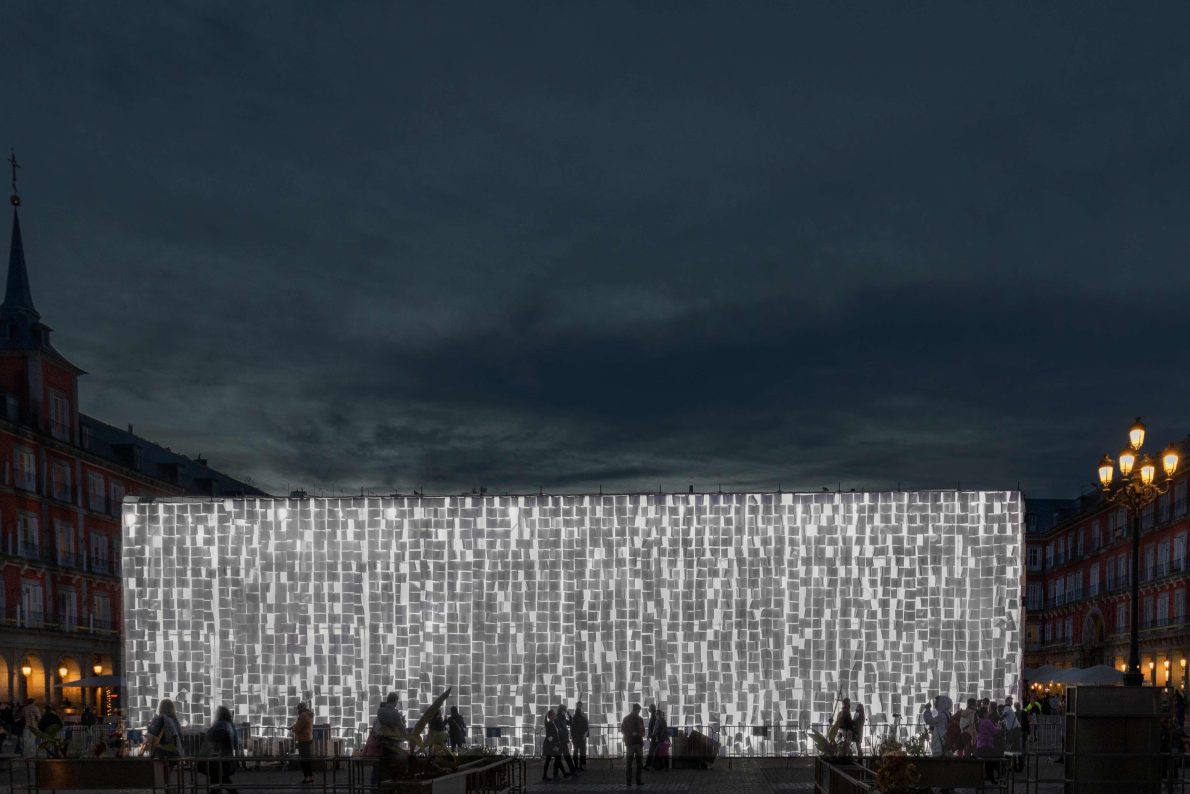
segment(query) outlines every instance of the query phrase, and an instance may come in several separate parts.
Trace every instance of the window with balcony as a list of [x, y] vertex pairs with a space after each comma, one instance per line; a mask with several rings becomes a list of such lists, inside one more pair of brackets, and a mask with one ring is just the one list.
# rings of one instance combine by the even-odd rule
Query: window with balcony
[[1053, 543], [1049, 543], [1046, 545], [1045, 552], [1046, 568], [1049, 569], [1053, 567], [1054, 561], [1054, 548]]
[[1115, 565], [1109, 560], [1105, 566], [1105, 580], [1104, 587], [1106, 592], [1113, 592], [1115, 588]]
[[1142, 515], [1141, 526], [1142, 530], [1146, 530], [1151, 529], [1154, 525], [1154, 513], [1153, 504], [1151, 503], [1142, 509]]
[[1045, 625], [1045, 640], [1047, 643], [1052, 641], [1053, 637], [1053, 623], [1048, 621]]
[[1099, 518], [1091, 523], [1091, 551], [1094, 552], [1100, 548], [1102, 544], [1102, 536]]
[[36, 491], [36, 466], [34, 450], [23, 447], [15, 447], [14, 452], [14, 485], [18, 488], [31, 491]]
[[1143, 625], [1147, 627], [1153, 625], [1154, 615], [1154, 600], [1151, 596], [1144, 598], [1143, 605]]
[[1171, 493], [1167, 493], [1159, 497], [1158, 502], [1158, 521], [1164, 523], [1170, 519], [1171, 509]]
[[1187, 483], [1184, 479], [1175, 484], [1174, 489], [1174, 510], [1175, 516], [1180, 517], [1186, 514], [1187, 504]]
[[1167, 537], [1158, 543], [1157, 550], [1157, 561], [1155, 574], [1158, 578], [1167, 575], [1170, 571], [1170, 556], [1171, 542]]
[[1076, 544], [1076, 555], [1081, 558], [1084, 554], [1084, 532], [1081, 528], [1077, 533]]
[[1065, 625], [1064, 636], [1067, 641], [1074, 641], [1073, 624], [1073, 617], [1067, 617], [1065, 620]]
[[111, 604], [110, 597], [105, 593], [100, 592], [95, 594], [94, 624], [96, 629], [106, 631], [112, 631], [115, 627], [112, 618]]
[[104, 512], [106, 507], [105, 498], [105, 484], [103, 476], [91, 471], [88, 475], [88, 505], [90, 510], [98, 512]]
[[1186, 613], [1186, 590], [1180, 589], [1174, 593], [1174, 615], [1177, 622], [1181, 623], [1185, 621]]
[[1181, 532], [1174, 538], [1173, 553], [1173, 558], [1171, 562], [1171, 566], [1174, 571], [1182, 571], [1186, 570], [1187, 546], [1187, 533]]
[[70, 402], [64, 393], [57, 391], [50, 391], [51, 435], [58, 440], [69, 442], [71, 438], [71, 432], [72, 420]]
[[73, 588], [63, 588], [58, 591], [58, 621], [63, 631], [74, 631], [77, 627], [77, 595]]
[[1157, 598], [1156, 610], [1156, 614], [1158, 625], [1166, 625], [1169, 621], [1169, 593], [1163, 593]]
[[1089, 571], [1089, 595], [1093, 597], [1099, 594], [1100, 574], [1099, 563], [1091, 564]]
[[108, 574], [112, 573], [109, 554], [109, 543], [107, 537], [92, 530], [90, 541], [91, 563], [90, 569], [94, 572], [104, 574]]
[[22, 510], [18, 515], [18, 555], [29, 559], [40, 560], [40, 535], [37, 514]]
[[60, 566], [77, 567], [78, 559], [74, 529], [69, 522], [55, 522], [55, 530], [57, 561]]
[[1154, 576], [1156, 557], [1154, 546], [1150, 544], [1145, 550], [1145, 554], [1144, 558], [1145, 562], [1143, 573], [1144, 580], [1151, 580]]
[[123, 484], [112, 481], [111, 486], [111, 511], [113, 515], [119, 515], [122, 509], [122, 505], [125, 495], [125, 490]]
[[69, 502], [71, 499], [71, 474], [70, 463], [63, 461], [54, 461], [52, 469], [52, 494], [53, 498], [59, 501]]
[[1116, 527], [1118, 532], [1122, 533], [1129, 529], [1127, 511], [1125, 508], [1119, 508], [1116, 512]]
[[1034, 582], [1027, 585], [1027, 599], [1026, 604], [1027, 608], [1036, 610], [1042, 608], [1042, 589], [1039, 583]]
[[1122, 554], [1117, 557], [1117, 582], [1118, 586], [1127, 586], [1129, 582], [1128, 558], [1126, 554]]
[[21, 604], [22, 618], [24, 625], [34, 627], [42, 627], [45, 622], [43, 592], [41, 583], [34, 580], [24, 580], [21, 584]]
[[1027, 560], [1028, 570], [1035, 571], [1040, 570], [1041, 556], [1040, 549], [1036, 547], [1029, 547]]
[[1127, 604], [1122, 602], [1117, 604], [1116, 613], [1116, 631], [1121, 633], [1128, 630], [1127, 619]]
[[1063, 578], [1059, 578], [1055, 583], [1055, 592], [1054, 601], [1055, 605], [1060, 605], [1064, 603], [1065, 591], [1065, 582]]

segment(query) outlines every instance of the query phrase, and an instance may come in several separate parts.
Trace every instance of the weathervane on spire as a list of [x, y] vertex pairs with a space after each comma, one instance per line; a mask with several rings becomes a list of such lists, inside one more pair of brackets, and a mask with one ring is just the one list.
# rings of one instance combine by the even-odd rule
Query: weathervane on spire
[[20, 202], [17, 186], [17, 170], [20, 166], [15, 156], [15, 151], [10, 148], [10, 157], [8, 161], [11, 167], [12, 177], [11, 184], [13, 193], [10, 198], [10, 202], [14, 207], [19, 206]]

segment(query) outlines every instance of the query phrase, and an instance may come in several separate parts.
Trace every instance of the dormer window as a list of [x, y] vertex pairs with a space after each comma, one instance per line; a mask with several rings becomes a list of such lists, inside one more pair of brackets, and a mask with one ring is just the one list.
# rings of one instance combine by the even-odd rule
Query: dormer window
[[71, 438], [72, 421], [70, 400], [61, 391], [50, 391], [50, 403], [51, 435], [56, 439], [69, 442]]

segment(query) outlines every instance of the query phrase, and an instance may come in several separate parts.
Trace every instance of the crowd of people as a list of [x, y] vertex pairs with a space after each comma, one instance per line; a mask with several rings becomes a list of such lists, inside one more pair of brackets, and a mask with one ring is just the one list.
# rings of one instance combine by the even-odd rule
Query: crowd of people
[[[18, 755], [24, 753], [34, 740], [34, 729], [43, 734], [48, 733], [55, 725], [60, 730], [66, 726], [57, 708], [52, 704], [46, 704], [43, 709], [35, 699], [29, 698], [21, 701], [11, 701], [0, 703], [0, 753], [4, 752], [7, 742], [11, 739], [13, 743], [12, 752]], [[79, 722], [83, 727], [89, 727], [98, 723], [98, 719], [93, 710], [88, 706], [82, 710]]]
[[[998, 782], [1000, 760], [1006, 752], [1020, 753], [1029, 734], [1031, 717], [1044, 713], [1050, 713], [1050, 704], [1043, 705], [1036, 696], [1032, 696], [1023, 708], [1014, 703], [1013, 697], [1009, 696], [1000, 704], [986, 697], [981, 700], [968, 698], [965, 706], [955, 712], [952, 699], [944, 694], [923, 705], [921, 720], [929, 729], [931, 754], [937, 757], [946, 756], [988, 759], [985, 768], [985, 778], [992, 783]], [[1017, 755], [1015, 761], [1018, 769], [1023, 767], [1024, 755]]]

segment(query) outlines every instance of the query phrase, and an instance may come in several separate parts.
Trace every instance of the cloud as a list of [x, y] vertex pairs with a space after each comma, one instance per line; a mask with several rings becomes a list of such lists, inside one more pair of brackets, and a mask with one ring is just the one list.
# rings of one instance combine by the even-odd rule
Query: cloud
[[160, 12], [78, 6], [63, 14], [19, 8], [0, 34], [10, 59], [9, 132], [25, 163], [23, 222], [35, 296], [64, 353], [86, 369], [82, 408], [272, 488], [565, 490], [748, 487], [1023, 485], [1033, 493], [1072, 494], [1111, 438], [1138, 412], [1155, 418], [1154, 437], [1179, 438], [1189, 428], [1177, 362], [1186, 325], [1175, 297], [1190, 286], [1182, 260], [1188, 244], [1186, 63], [1174, 21], [1047, 9], [817, 10], [764, 6], [723, 13], [708, 5], [675, 16], [656, 8], [381, 7], [334, 13], [313, 4], [277, 11], [197, 3]]

